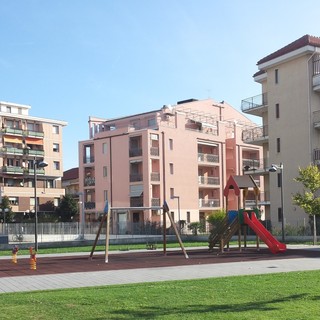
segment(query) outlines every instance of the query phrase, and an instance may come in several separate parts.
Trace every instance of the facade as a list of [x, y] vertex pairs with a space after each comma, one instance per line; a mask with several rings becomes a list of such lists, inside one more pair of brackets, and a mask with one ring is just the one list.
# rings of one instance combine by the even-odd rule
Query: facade
[[[282, 222], [282, 216], [284, 225], [299, 226], [308, 225], [308, 216], [298, 207], [292, 204], [292, 195], [301, 190], [301, 185], [293, 181], [298, 175], [298, 167], [305, 167], [312, 163], [320, 165], [320, 38], [306, 35], [260, 60], [257, 64], [259, 71], [253, 76], [255, 81], [261, 84], [262, 94], [242, 100], [242, 111], [248, 114], [260, 116], [262, 120], [262, 126], [254, 128], [249, 128], [242, 133], [244, 142], [254, 145], [263, 147], [263, 159], [256, 159], [260, 164], [259, 168], [249, 167], [247, 173], [264, 175], [266, 202], [266, 219], [271, 220], [273, 226], [278, 227]], [[272, 164], [276, 164], [279, 170], [275, 172], [268, 171]], [[251, 168], [258, 169], [255, 173]]]
[[[62, 152], [62, 128], [68, 124], [63, 121], [54, 120], [36, 117], [29, 115], [30, 106], [6, 102], [0, 102], [0, 110], [1, 132], [0, 146], [1, 154], [0, 158], [1, 176], [1, 198], [6, 195], [9, 199], [11, 208], [16, 215], [16, 219], [21, 220], [32, 216], [32, 212], [34, 212], [35, 198], [36, 193], [38, 208], [38, 213], [52, 211], [52, 204], [57, 206], [62, 195], [64, 195], [64, 190], [61, 185], [61, 179], [63, 171]], [[47, 165], [46, 167], [41, 167], [40, 162], [44, 163], [44, 160]]]
[[[178, 102], [175, 106], [167, 105], [157, 110], [114, 119], [89, 118], [89, 140], [79, 142], [79, 189], [84, 198], [84, 208], [87, 220], [97, 219], [104, 209], [106, 199], [112, 207], [112, 223], [120, 228], [119, 233], [131, 233], [125, 223], [138, 223], [144, 221], [161, 222], [161, 213], [159, 209], [166, 201], [176, 222], [181, 221], [182, 224], [205, 220], [206, 216], [217, 210], [225, 208], [225, 200], [223, 196], [223, 190], [229, 176], [242, 174], [244, 166], [251, 164], [254, 159], [260, 159], [262, 147], [243, 143], [242, 138], [242, 129], [257, 126], [240, 112], [224, 102], [218, 103], [211, 99], [201, 100], [190, 99]], [[237, 207], [237, 199], [230, 197], [229, 208]]]

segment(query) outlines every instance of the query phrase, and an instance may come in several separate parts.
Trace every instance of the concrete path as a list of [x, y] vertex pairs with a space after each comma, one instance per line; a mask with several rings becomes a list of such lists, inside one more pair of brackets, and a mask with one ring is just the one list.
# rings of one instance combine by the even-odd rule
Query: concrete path
[[[45, 275], [6, 277], [0, 278], [0, 293], [33, 291], [40, 290], [45, 290], [87, 287], [111, 285], [150, 282], [181, 280], [231, 276], [242, 275], [249, 275], [273, 273], [310, 270], [320, 270], [320, 253], [318, 258], [303, 258], [291, 259], [269, 260], [251, 262], [234, 262], [218, 264], [209, 264], [193, 265], [174, 267], [148, 268], [91, 272], [85, 272]], [[320, 250], [319, 247], [305, 248], [307, 250]]]

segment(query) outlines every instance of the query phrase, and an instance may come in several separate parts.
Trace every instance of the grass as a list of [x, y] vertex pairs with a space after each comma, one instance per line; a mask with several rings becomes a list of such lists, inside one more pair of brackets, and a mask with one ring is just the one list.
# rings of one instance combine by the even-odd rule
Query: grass
[[248, 276], [217, 278], [198, 280], [178, 281], [108, 286], [102, 287], [45, 291], [37, 292], [1, 294], [1, 319], [28, 319], [62, 320], [75, 319], [79, 320], [120, 319], [191, 319], [264, 320], [268, 319], [287, 320], [312, 320], [319, 319], [319, 301], [320, 271], [310, 271]]

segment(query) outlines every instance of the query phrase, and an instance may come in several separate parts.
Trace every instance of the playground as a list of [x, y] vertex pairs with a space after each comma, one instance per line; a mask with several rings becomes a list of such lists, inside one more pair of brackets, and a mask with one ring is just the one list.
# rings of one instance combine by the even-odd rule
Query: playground
[[88, 253], [76, 255], [63, 255], [37, 256], [36, 269], [32, 268], [29, 257], [17, 255], [17, 262], [13, 263], [11, 257], [0, 259], [0, 278], [5, 277], [13, 277], [31, 275], [44, 275], [62, 273], [84, 272], [133, 269], [198, 265], [205, 264], [223, 264], [221, 263], [252, 261], [253, 263], [260, 260], [276, 260], [302, 258], [314, 258], [319, 257], [319, 251], [302, 248], [290, 248], [281, 254], [273, 254], [267, 247], [262, 247], [258, 252], [256, 248], [248, 248], [240, 252], [237, 248], [232, 248], [225, 250], [224, 254], [213, 254], [207, 248], [193, 249], [188, 250], [189, 259], [186, 259], [180, 250], [170, 250], [164, 255], [161, 249], [154, 250], [119, 252], [111, 253], [109, 257], [109, 263], [105, 263], [104, 254], [100, 252], [96, 253], [91, 259]]

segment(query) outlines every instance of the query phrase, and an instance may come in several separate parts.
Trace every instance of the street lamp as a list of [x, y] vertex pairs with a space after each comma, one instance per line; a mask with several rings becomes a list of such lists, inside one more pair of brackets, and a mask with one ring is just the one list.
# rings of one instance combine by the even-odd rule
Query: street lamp
[[35, 250], [37, 253], [38, 249], [38, 212], [37, 193], [37, 168], [43, 168], [49, 165], [44, 161], [37, 161], [35, 157], [34, 159], [34, 201], [35, 219]]
[[181, 233], [181, 227], [180, 212], [180, 196], [172, 196], [171, 199], [177, 199], [178, 201], [178, 215], [179, 223], [178, 221], [179, 225], [179, 233]]
[[277, 172], [277, 170], [280, 170], [280, 175], [281, 179], [280, 183], [281, 191], [281, 220], [282, 238], [282, 242], [286, 241], [285, 240], [284, 220], [284, 209], [283, 190], [283, 175], [284, 167], [283, 163], [280, 163], [280, 165], [272, 164], [270, 168], [267, 170], [270, 172]]

